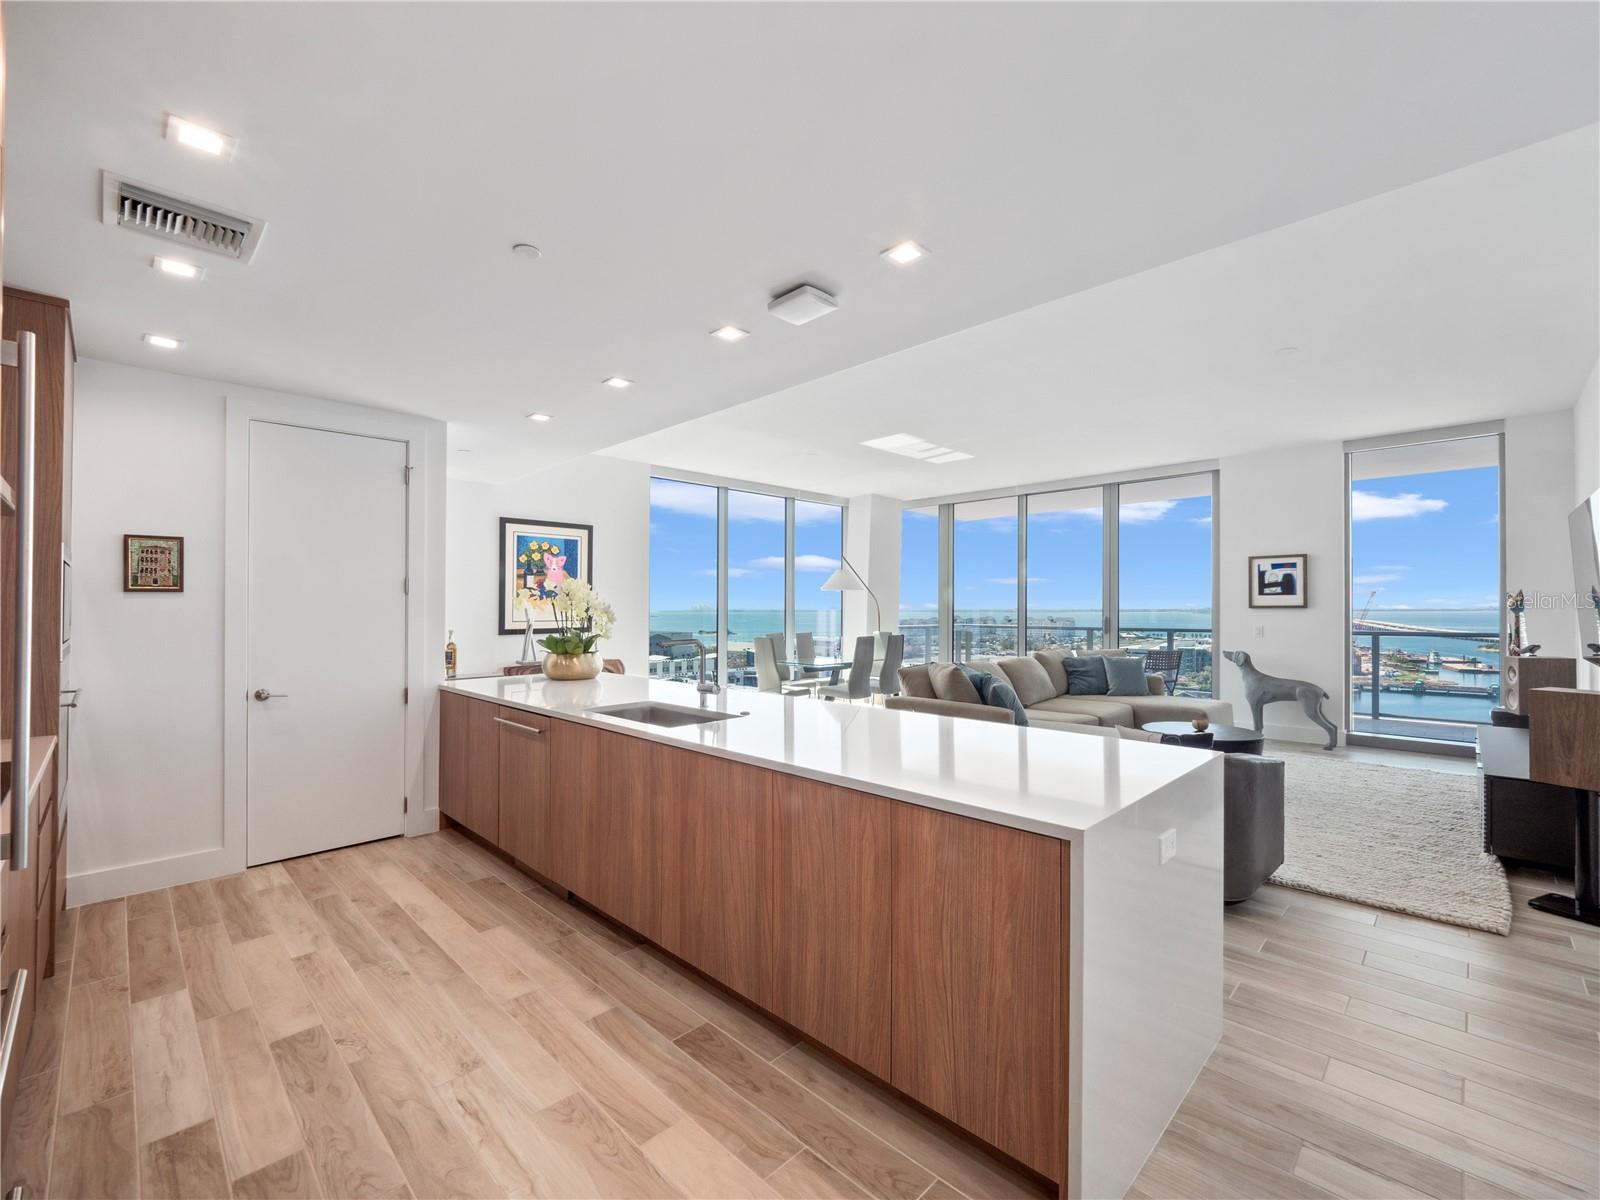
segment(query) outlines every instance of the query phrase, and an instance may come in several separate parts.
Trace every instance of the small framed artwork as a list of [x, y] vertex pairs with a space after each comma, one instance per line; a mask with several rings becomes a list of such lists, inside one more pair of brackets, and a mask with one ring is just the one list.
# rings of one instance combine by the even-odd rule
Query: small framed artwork
[[124, 535], [124, 592], [182, 592], [184, 588], [183, 538], [179, 536]]
[[569, 577], [592, 583], [593, 526], [514, 518], [499, 519], [499, 583], [498, 622], [501, 635], [521, 634], [530, 624], [535, 632], [553, 632], [558, 628], [552, 605], [558, 586]]
[[1250, 558], [1250, 588], [1249, 603], [1251, 607], [1306, 607], [1307, 557], [1304, 553], [1283, 555], [1255, 556]]

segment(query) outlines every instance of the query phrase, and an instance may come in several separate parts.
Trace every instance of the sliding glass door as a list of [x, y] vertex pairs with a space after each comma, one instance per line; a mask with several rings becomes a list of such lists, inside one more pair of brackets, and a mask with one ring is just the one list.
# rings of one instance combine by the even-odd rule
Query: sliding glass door
[[695, 638], [716, 652], [718, 622], [718, 488], [666, 479], [651, 479], [650, 536], [649, 674], [660, 678], [693, 679], [698, 669], [697, 653], [692, 646], [666, 646], [675, 639]]
[[1176, 670], [1175, 692], [1206, 697], [1213, 694], [1212, 666], [1213, 524], [1212, 477], [1209, 473], [1119, 485], [1118, 496], [1118, 644], [1133, 653], [1167, 655], [1163, 671]]
[[954, 591], [953, 631], [955, 661], [965, 661], [974, 657], [1004, 657], [1018, 654], [1018, 504], [1015, 497], [954, 505], [952, 576]]
[[910, 665], [935, 661], [939, 658], [940, 538], [939, 509], [935, 507], [903, 508], [901, 516], [901, 548], [899, 632], [905, 636], [904, 663]]
[[754, 638], [785, 631], [786, 503], [783, 497], [727, 489], [727, 619], [726, 632], [727, 682], [732, 686], [756, 686]]
[[817, 657], [836, 657], [842, 654], [842, 592], [823, 590], [821, 586], [840, 565], [843, 545], [843, 508], [839, 505], [803, 500], [794, 500], [794, 618], [792, 626], [796, 633], [812, 633]]
[[1471, 743], [1499, 700], [1502, 641], [1501, 438], [1495, 434], [1349, 452], [1349, 539], [1351, 560], [1349, 729], [1354, 733]]

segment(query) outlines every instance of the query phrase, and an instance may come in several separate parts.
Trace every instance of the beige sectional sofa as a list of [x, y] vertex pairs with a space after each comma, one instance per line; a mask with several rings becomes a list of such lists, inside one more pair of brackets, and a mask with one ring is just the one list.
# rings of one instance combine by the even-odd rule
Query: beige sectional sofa
[[[1026, 657], [970, 659], [964, 666], [998, 676], [1012, 686], [1026, 712], [1030, 726], [1083, 728], [1099, 726], [1135, 730], [1152, 721], [1190, 720], [1203, 715], [1214, 724], [1232, 724], [1233, 712], [1229, 702], [1167, 695], [1161, 675], [1146, 675], [1148, 696], [1067, 695], [1067, 675], [1061, 661], [1066, 658], [1125, 654], [1119, 649], [1078, 654], [1070, 650], [1043, 650]], [[947, 664], [926, 664], [902, 668], [899, 673], [904, 695], [888, 699], [890, 707], [1010, 722], [1013, 718], [1009, 710], [981, 705], [966, 677], [943, 669]]]

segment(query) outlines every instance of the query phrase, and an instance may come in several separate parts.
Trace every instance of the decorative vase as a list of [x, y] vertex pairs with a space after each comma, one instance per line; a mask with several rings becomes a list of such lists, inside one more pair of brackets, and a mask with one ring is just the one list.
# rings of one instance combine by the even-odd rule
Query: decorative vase
[[1194, 729], [1198, 732], [1205, 732], [1209, 727], [1209, 719], [1204, 716], [1200, 716], [1193, 719], [1191, 723]]
[[592, 653], [577, 655], [552, 654], [547, 655], [542, 661], [543, 672], [547, 678], [562, 681], [573, 681], [594, 679], [601, 672], [602, 661], [599, 655]]

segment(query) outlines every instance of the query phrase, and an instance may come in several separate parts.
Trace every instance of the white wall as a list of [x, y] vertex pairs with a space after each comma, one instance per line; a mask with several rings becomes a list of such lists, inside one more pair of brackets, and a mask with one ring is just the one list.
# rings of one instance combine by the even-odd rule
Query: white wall
[[[1323, 712], [1342, 727], [1343, 677], [1349, 660], [1344, 644], [1346, 612], [1344, 457], [1342, 443], [1325, 443], [1221, 459], [1219, 466], [1219, 635], [1215, 667], [1218, 698], [1232, 702], [1236, 722], [1247, 725], [1251, 719], [1238, 669], [1221, 658], [1221, 651], [1238, 649], [1250, 653], [1256, 666], [1270, 674], [1313, 681], [1331, 693]], [[1251, 608], [1248, 602], [1248, 560], [1252, 555], [1307, 554], [1307, 606], [1303, 609]], [[1264, 719], [1269, 737], [1321, 742], [1325, 735], [1293, 705], [1280, 703], [1266, 707]]]
[[599, 648], [603, 656], [621, 658], [630, 674], [646, 674], [648, 647], [649, 509], [649, 466], [604, 456], [588, 456], [549, 467], [521, 481], [499, 485], [452, 480], [448, 483], [445, 606], [447, 628], [453, 629], [458, 649], [458, 675], [488, 674], [519, 658], [522, 635], [501, 636], [498, 631], [498, 535], [501, 516], [593, 525], [593, 585], [617, 612], [614, 635]]
[[[72, 726], [68, 874], [71, 905], [241, 870], [245, 860], [243, 812], [230, 812], [228, 763], [242, 751], [226, 737], [225, 673], [231, 624], [225, 594], [228, 405], [338, 429], [350, 422], [376, 421], [418, 431], [426, 446], [413, 452], [413, 520], [421, 520], [423, 553], [411, 566], [412, 591], [427, 640], [442, 646], [443, 425], [394, 413], [83, 359], [76, 369], [73, 496], [73, 637], [67, 672], [72, 685], [85, 688]], [[181, 594], [143, 595], [122, 592], [122, 536], [127, 533], [173, 534], [185, 537], [185, 589]], [[421, 717], [408, 728], [407, 779], [415, 781], [413, 820], [434, 806], [431, 735]]]
[[[1572, 414], [1574, 441], [1574, 504], [1600, 491], [1600, 362], [1596, 363], [1581, 390]], [[1600, 689], [1600, 667], [1580, 663], [1580, 686]], [[1593, 625], [1585, 623], [1581, 627], [1580, 643], [1594, 640]]]
[[[1323, 712], [1343, 728], [1348, 654], [1344, 642], [1349, 586], [1345, 543], [1344, 456], [1342, 443], [1320, 443], [1222, 459], [1220, 463], [1219, 650], [1242, 649], [1250, 653], [1258, 667], [1272, 674], [1313, 681], [1330, 693]], [[1505, 423], [1506, 578], [1509, 588], [1559, 597], [1573, 591], [1566, 522], [1573, 487], [1571, 462], [1572, 414], [1561, 411], [1507, 419]], [[1253, 609], [1248, 606], [1247, 561], [1251, 555], [1304, 552], [1308, 555], [1308, 606], [1304, 609]], [[1529, 609], [1529, 640], [1543, 643], [1550, 654], [1573, 654], [1576, 648], [1576, 626], [1570, 608], [1560, 605]], [[1324, 735], [1292, 705], [1281, 703], [1266, 708], [1267, 733], [1276, 738], [1320, 742]], [[1249, 722], [1240, 674], [1218, 655], [1218, 696], [1233, 703], [1236, 720]]]
[[845, 635], [845, 658], [850, 654], [851, 638], [875, 632], [875, 628], [893, 631], [898, 627], [901, 512], [902, 505], [899, 499], [878, 495], [863, 495], [848, 500], [844, 553], [875, 595], [881, 609], [878, 626], [873, 627], [874, 611], [866, 592], [843, 592], [843, 628]]
[[1507, 419], [1505, 423], [1505, 576], [1507, 591], [1523, 590], [1527, 599], [1528, 643], [1539, 644], [1543, 655], [1573, 657], [1578, 653], [1578, 625], [1572, 603], [1574, 588], [1568, 519], [1573, 491], [1573, 458], [1567, 448], [1573, 434], [1572, 414], [1567, 410]]

